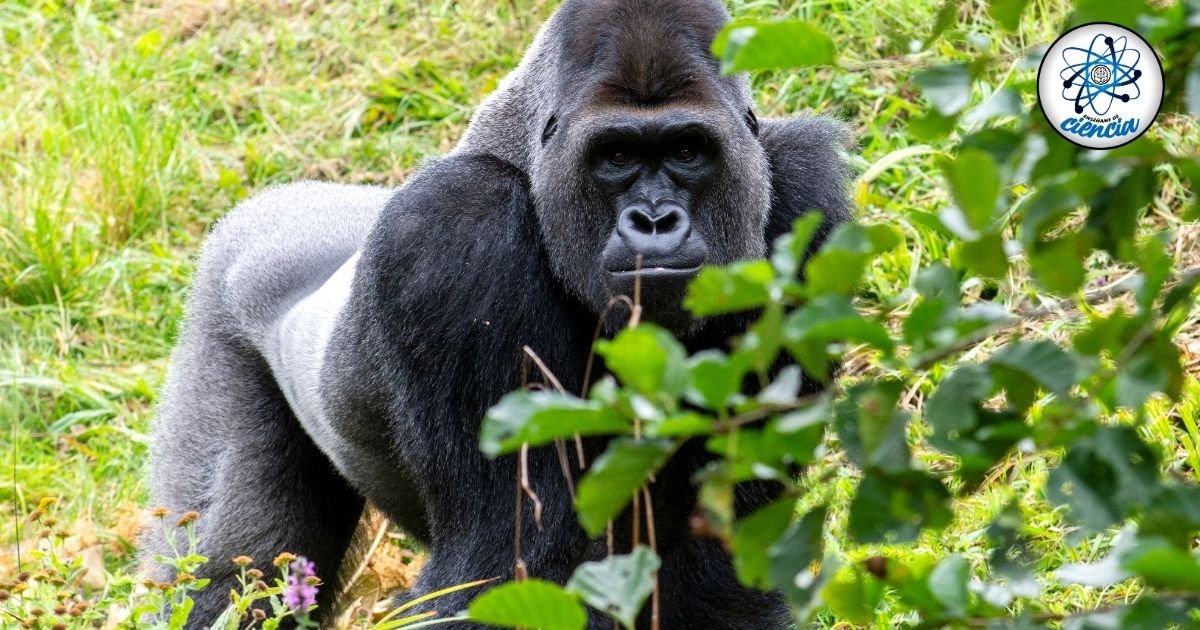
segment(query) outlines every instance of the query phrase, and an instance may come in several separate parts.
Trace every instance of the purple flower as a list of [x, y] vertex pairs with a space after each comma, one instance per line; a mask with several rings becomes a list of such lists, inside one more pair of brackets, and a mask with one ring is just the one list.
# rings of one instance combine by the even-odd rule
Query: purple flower
[[286, 579], [284, 598], [284, 603], [293, 611], [301, 614], [305, 613], [316, 604], [316, 596], [319, 588], [314, 584], [310, 584], [308, 578], [315, 577], [315, 564], [303, 557], [299, 557], [290, 564], [290, 571]]

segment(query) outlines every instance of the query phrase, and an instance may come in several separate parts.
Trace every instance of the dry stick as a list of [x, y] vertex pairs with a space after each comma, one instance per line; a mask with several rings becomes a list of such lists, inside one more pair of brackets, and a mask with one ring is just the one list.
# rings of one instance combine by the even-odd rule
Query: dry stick
[[[587, 396], [587, 390], [589, 386], [595, 358], [595, 347], [603, 330], [604, 323], [614, 306], [619, 303], [625, 303], [632, 313], [635, 304], [626, 296], [618, 295], [610, 299], [598, 319], [591, 343], [591, 349], [588, 355], [584, 373], [580, 396], [582, 398]], [[580, 471], [586, 468], [586, 462], [581, 437], [576, 433], [575, 442]]]
[[633, 306], [630, 320], [628, 324], [628, 328], [635, 328], [639, 323], [642, 310], [640, 302], [642, 270], [642, 256], [639, 254], [636, 259], [635, 269], [634, 286]]
[[[573, 504], [575, 497], [575, 489], [564, 440], [560, 438], [554, 441], [556, 452], [562, 473], [566, 481], [571, 499]], [[566, 390], [557, 378], [532, 348], [527, 345], [523, 347], [524, 355], [535, 363], [544, 376], [559, 393], [566, 394]], [[581, 449], [581, 441], [577, 447]], [[579, 440], [578, 433], [575, 438]]]
[[518, 581], [523, 581], [527, 574], [522, 557], [521, 541], [522, 535], [522, 489], [520, 486], [520, 465], [518, 461], [516, 472], [517, 478], [515, 486], [515, 510], [514, 533], [514, 563], [513, 567], [514, 573], [514, 578]]
[[[522, 558], [522, 540], [523, 526], [522, 503], [522, 457], [518, 458], [516, 463], [514, 484], [515, 492], [514, 527], [514, 538], [513, 549], [514, 557], [513, 564], [514, 580], [523, 581], [527, 575], [526, 568]], [[528, 355], [523, 355], [521, 366], [521, 388], [528, 388]], [[522, 456], [525, 454], [525, 445], [522, 445]]]
[[528, 443], [524, 443], [521, 448], [519, 460], [521, 487], [524, 492], [529, 498], [533, 505], [535, 524], [540, 532], [542, 528], [541, 518], [543, 505], [530, 483], [528, 460], [529, 447]]
[[372, 541], [355, 570], [342, 586], [342, 596], [348, 594], [355, 583], [365, 571], [368, 566], [373, 555], [386, 536], [390, 523], [388, 518], [384, 517], [381, 522], [378, 531]]
[[[651, 550], [657, 555], [656, 527], [655, 523], [651, 497], [648, 486], [643, 486], [642, 491], [646, 507], [646, 523], [648, 540]], [[654, 584], [652, 592], [651, 625], [651, 630], [659, 630], [660, 624], [660, 601], [661, 591], [658, 571], [656, 570], [653, 575]]]

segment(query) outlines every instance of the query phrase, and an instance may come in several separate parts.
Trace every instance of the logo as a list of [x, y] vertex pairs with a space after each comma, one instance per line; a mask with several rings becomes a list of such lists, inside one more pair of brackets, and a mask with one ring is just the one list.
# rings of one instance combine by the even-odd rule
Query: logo
[[1038, 98], [1043, 114], [1060, 135], [1079, 146], [1096, 149], [1111, 149], [1131, 142], [1145, 133], [1158, 114], [1163, 99], [1163, 72], [1157, 56], [1148, 43], [1134, 31], [1113, 23], [1095, 22], [1073, 28], [1058, 38], [1045, 53], [1038, 71]]

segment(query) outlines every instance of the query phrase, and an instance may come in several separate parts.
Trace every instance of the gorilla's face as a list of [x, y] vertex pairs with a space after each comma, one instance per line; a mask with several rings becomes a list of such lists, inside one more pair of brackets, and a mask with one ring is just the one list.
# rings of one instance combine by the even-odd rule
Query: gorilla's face
[[[722, 264], [763, 254], [768, 196], [760, 183], [766, 181], [765, 161], [747, 128], [728, 124], [729, 117], [716, 109], [667, 107], [642, 110], [626, 109], [604, 110], [569, 121], [565, 133], [579, 136], [568, 164], [578, 164], [582, 194], [570, 203], [545, 207], [542, 215], [547, 237], [562, 242], [550, 245], [551, 251], [573, 250], [571, 268], [563, 268], [560, 276], [601, 312], [614, 296], [625, 295], [643, 305], [643, 317], [685, 333], [695, 326], [681, 306], [687, 284], [704, 264]], [[616, 312], [618, 321], [629, 314], [623, 307]]]
[[[591, 305], [597, 313], [604, 313], [615, 296], [626, 296], [642, 305], [644, 318], [685, 334], [700, 326], [681, 306], [687, 285], [704, 264], [725, 264], [765, 253], [765, 223], [770, 202], [768, 165], [753, 132], [753, 116], [744, 111], [739, 115], [718, 102], [690, 101], [649, 107], [631, 107], [613, 103], [591, 104], [553, 121], [553, 132], [535, 169], [534, 194], [541, 228], [555, 272], [568, 288]], [[616, 306], [606, 320], [610, 328], [619, 326], [629, 317], [628, 307]]]
[[680, 306], [688, 283], [703, 265], [728, 263], [765, 254], [765, 228], [771, 195], [769, 166], [758, 137], [745, 77], [721, 77], [718, 64], [708, 51], [714, 36], [728, 17], [718, 2], [683, 1], [593, 0], [565, 4], [556, 18], [556, 41], [547, 44], [555, 50], [556, 85], [547, 85], [538, 123], [543, 129], [531, 166], [534, 202], [545, 245], [554, 273], [570, 291], [605, 317], [610, 330], [625, 324], [631, 312], [624, 306], [611, 306], [615, 297], [624, 295], [640, 303], [643, 318], [666, 326], [681, 334], [694, 333], [703, 322], [695, 321]]

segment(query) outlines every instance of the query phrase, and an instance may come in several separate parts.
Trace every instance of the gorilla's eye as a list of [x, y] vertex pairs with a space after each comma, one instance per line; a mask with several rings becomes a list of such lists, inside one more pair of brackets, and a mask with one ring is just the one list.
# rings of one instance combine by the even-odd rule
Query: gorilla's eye
[[695, 147], [692, 143], [684, 143], [676, 148], [674, 158], [675, 160], [683, 162], [691, 162], [697, 155], [697, 151]]
[[625, 149], [621, 147], [615, 147], [608, 150], [607, 160], [612, 163], [618, 165], [626, 165], [630, 163], [631, 159], [630, 153]]

